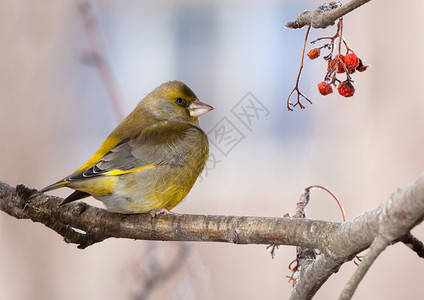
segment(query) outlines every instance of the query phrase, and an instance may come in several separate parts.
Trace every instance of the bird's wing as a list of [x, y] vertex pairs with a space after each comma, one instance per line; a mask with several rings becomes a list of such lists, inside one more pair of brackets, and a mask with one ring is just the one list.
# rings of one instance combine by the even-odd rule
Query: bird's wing
[[104, 175], [119, 175], [141, 170], [146, 167], [154, 167], [162, 165], [182, 165], [187, 161], [193, 150], [197, 147], [207, 148], [207, 138], [205, 133], [198, 127], [189, 123], [162, 121], [146, 128], [138, 135], [132, 138], [126, 138], [116, 145], [91, 167], [83, 171], [74, 173], [65, 179], [67, 182]]

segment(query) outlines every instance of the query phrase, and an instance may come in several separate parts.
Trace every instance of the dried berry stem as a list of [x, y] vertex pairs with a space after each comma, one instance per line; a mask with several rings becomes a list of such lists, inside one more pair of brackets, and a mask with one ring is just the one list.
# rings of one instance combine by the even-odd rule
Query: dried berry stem
[[343, 18], [340, 18], [338, 23], [337, 26], [337, 34], [335, 34], [339, 37], [338, 52], [340, 58], [341, 50], [342, 37], [343, 29]]
[[[287, 107], [289, 111], [293, 111], [294, 110], [290, 107], [296, 107], [294, 106], [299, 105], [301, 109], [305, 109], [305, 107], [301, 102], [300, 98], [301, 96], [307, 100], [308, 102], [312, 104], [312, 101], [310, 100], [303, 94], [299, 91], [299, 85], [301, 73], [303, 69], [304, 62], [304, 58], [307, 41], [311, 27], [312, 26], [308, 26], [308, 27], [305, 38], [302, 51], [301, 62], [295, 86], [289, 95], [287, 99]], [[294, 92], [297, 92], [297, 100], [294, 104], [290, 102], [290, 99]]]
[[343, 222], [346, 222], [345, 213], [343, 208], [340, 202], [336, 196], [330, 190], [323, 186], [319, 185], [313, 185], [309, 187], [309, 189], [316, 188], [321, 189], [325, 191], [331, 195], [334, 199], [338, 205], [340, 209], [342, 216]]

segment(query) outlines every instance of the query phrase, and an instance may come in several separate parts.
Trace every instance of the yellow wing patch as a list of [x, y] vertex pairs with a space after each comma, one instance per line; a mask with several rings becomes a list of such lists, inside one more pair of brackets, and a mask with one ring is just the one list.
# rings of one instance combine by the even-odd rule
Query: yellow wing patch
[[103, 196], [109, 194], [113, 192], [116, 184], [119, 184], [119, 179], [118, 175], [126, 174], [139, 171], [145, 168], [154, 167], [151, 163], [150, 165], [143, 166], [141, 167], [123, 171], [124, 170], [113, 170], [95, 177], [80, 180], [72, 181], [68, 182], [68, 187], [76, 189], [80, 191], [86, 192], [94, 196]]
[[110, 138], [107, 138], [96, 152], [87, 162], [74, 172], [74, 174], [88, 169], [95, 165], [101, 159], [113, 148], [119, 143], [123, 140], [120, 140], [122, 139], [109, 137]]
[[148, 164], [150, 165], [147, 165], [132, 169], [128, 170], [112, 170], [108, 172], [101, 174], [103, 177], [103, 175], [114, 176], [125, 174], [126, 174], [139, 171], [146, 168], [149, 168], [156, 167], [152, 164]]

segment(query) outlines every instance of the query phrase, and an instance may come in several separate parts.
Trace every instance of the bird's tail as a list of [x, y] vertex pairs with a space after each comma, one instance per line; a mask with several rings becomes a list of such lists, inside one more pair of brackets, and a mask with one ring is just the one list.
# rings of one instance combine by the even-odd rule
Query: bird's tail
[[64, 179], [62, 180], [61, 180], [44, 188], [40, 190], [41, 193], [45, 193], [44, 192], [60, 188], [65, 186], [70, 182]]
[[61, 202], [59, 206], [61, 206], [70, 202], [71, 202], [84, 198], [91, 196], [89, 193], [78, 191], [76, 191], [74, 192]]
[[[80, 191], [76, 190], [78, 191], [76, 191], [70, 195], [59, 204], [59, 206], [61, 206], [67, 203], [75, 201], [90, 196], [88, 193]], [[65, 179], [59, 181], [40, 190], [43, 193], [47, 191], [54, 190], [59, 188], [64, 187], [69, 183], [69, 181]]]

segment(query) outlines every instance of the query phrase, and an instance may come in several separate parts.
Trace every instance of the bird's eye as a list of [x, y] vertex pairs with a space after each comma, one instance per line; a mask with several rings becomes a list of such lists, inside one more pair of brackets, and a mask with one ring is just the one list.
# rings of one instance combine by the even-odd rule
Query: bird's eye
[[175, 99], [175, 102], [179, 105], [183, 107], [187, 107], [187, 102], [183, 99], [179, 97]]

